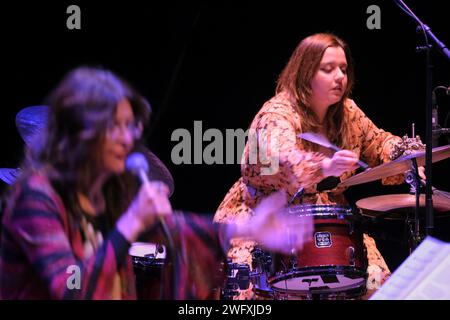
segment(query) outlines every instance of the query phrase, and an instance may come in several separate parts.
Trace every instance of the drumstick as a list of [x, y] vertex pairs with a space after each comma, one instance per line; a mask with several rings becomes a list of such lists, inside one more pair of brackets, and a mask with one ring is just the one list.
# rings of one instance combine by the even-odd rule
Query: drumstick
[[[333, 144], [324, 136], [323, 135], [309, 132], [305, 133], [302, 133], [297, 136], [303, 139], [314, 143], [325, 147], [333, 150], [337, 152], [342, 150], [342, 149]], [[360, 160], [357, 161], [358, 165], [365, 170], [369, 168], [368, 164]]]

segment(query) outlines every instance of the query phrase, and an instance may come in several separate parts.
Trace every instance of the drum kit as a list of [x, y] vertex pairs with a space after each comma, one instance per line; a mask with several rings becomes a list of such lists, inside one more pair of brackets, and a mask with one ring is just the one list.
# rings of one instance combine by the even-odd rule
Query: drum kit
[[[416, 222], [410, 215], [416, 209], [416, 194], [392, 194], [365, 198], [356, 202], [356, 208], [336, 205], [296, 205], [288, 208], [288, 213], [300, 216], [313, 215], [315, 228], [313, 241], [305, 245], [301, 252], [296, 252], [286, 255], [268, 252], [258, 247], [252, 251], [252, 268], [229, 262], [228, 281], [222, 292], [222, 299], [232, 299], [242, 290], [249, 288], [251, 284], [256, 299], [286, 300], [309, 299], [327, 300], [342, 299], [360, 299], [366, 294], [367, 268], [367, 258], [363, 242], [363, 232], [367, 223], [374, 220], [384, 219], [403, 220], [411, 225]], [[400, 174], [411, 169], [411, 162], [421, 167], [425, 162], [425, 151], [418, 151], [360, 173], [341, 182], [340, 186], [347, 187], [365, 183]], [[434, 189], [433, 200], [433, 208], [437, 217], [450, 216], [450, 193]], [[450, 145], [433, 148], [432, 163], [450, 158]], [[425, 207], [424, 195], [419, 195], [417, 204], [421, 209]], [[413, 228], [410, 228], [410, 240], [415, 236]], [[410, 241], [410, 252], [414, 242]], [[423, 215], [418, 218], [423, 219]]]

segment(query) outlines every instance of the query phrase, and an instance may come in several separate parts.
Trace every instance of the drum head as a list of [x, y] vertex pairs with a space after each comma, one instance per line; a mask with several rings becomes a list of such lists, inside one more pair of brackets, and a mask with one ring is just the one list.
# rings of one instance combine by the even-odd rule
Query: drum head
[[129, 255], [133, 257], [148, 258], [161, 259], [165, 259], [166, 257], [166, 250], [164, 246], [162, 245], [151, 243], [139, 242], [135, 242], [137, 243], [133, 243], [129, 249]]
[[129, 250], [129, 254], [132, 258], [133, 265], [135, 269], [139, 269], [146, 270], [154, 268], [163, 268], [166, 256], [166, 248], [162, 245], [150, 243], [136, 242], [138, 243], [133, 243]]
[[352, 296], [359, 296], [364, 294], [366, 285], [366, 273], [358, 268], [341, 266], [325, 266], [319, 267], [298, 269], [285, 274], [275, 276], [270, 279], [269, 282], [273, 290], [278, 292], [300, 294], [315, 294], [330, 295], [342, 293], [344, 296], [347, 292], [347, 297]]

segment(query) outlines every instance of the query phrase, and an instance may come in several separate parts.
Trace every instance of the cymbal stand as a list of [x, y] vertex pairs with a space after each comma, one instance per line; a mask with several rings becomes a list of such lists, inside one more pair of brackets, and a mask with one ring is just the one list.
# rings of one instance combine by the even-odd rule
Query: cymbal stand
[[394, 0], [395, 3], [409, 16], [417, 23], [416, 31], [424, 35], [425, 46], [418, 46], [416, 49], [417, 52], [426, 52], [426, 144], [425, 168], [427, 178], [425, 190], [425, 202], [426, 208], [425, 231], [426, 235], [432, 235], [434, 228], [434, 218], [432, 196], [432, 140], [433, 132], [432, 115], [433, 111], [432, 108], [433, 104], [432, 93], [432, 75], [431, 50], [436, 49], [450, 62], [450, 51], [443, 42], [442, 42], [435, 36], [430, 27], [423, 23], [407, 5], [401, 0]]
[[416, 158], [412, 159], [411, 169], [406, 173], [405, 180], [411, 187], [410, 191], [415, 194], [416, 200], [415, 208], [414, 213], [414, 219], [410, 219], [409, 212], [406, 219], [406, 223], [409, 228], [409, 244], [410, 254], [414, 251], [423, 239], [423, 236], [420, 232], [420, 219], [419, 215], [420, 211], [420, 195], [421, 179], [419, 175], [418, 167]]

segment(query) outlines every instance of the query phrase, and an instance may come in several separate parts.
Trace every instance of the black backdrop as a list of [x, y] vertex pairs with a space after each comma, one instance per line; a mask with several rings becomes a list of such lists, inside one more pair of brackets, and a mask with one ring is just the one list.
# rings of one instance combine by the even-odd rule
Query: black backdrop
[[[173, 165], [170, 152], [177, 142], [171, 142], [171, 133], [179, 127], [193, 132], [194, 120], [202, 121], [204, 131], [209, 128], [228, 129], [246, 128], [263, 103], [273, 95], [276, 79], [298, 42], [309, 34], [326, 31], [336, 33], [349, 43], [356, 65], [356, 84], [353, 97], [357, 103], [377, 125], [398, 135], [411, 134], [411, 123], [416, 123], [416, 132], [425, 138], [425, 55], [415, 53], [415, 46], [422, 43], [422, 39], [415, 31], [415, 23], [390, 1], [273, 1], [263, 4], [258, 1], [236, 2], [225, 1], [195, 2], [129, 1], [113, 3], [97, 1], [19, 2], [2, 9], [2, 68], [1, 143], [0, 167], [15, 167], [21, 159], [23, 144], [14, 125], [15, 114], [23, 107], [41, 104], [45, 96], [69, 69], [83, 64], [101, 65], [112, 69], [135, 85], [151, 102], [154, 114], [148, 134], [150, 147], [168, 167], [175, 180], [175, 192], [171, 200], [175, 208], [200, 212], [213, 213], [229, 188], [240, 175], [239, 165]], [[444, 1], [412, 1], [408, 4], [442, 41], [449, 45], [448, 12], [444, 8]], [[346, 194], [351, 201], [375, 195], [408, 192], [408, 186], [387, 187], [375, 182], [351, 188]], [[433, 186], [450, 192], [449, 159], [433, 165]], [[450, 64], [434, 52], [434, 85], [449, 85]], [[81, 30], [68, 30], [66, 26], [66, 9], [72, 3], [81, 7]], [[381, 8], [381, 30], [368, 30], [366, 8], [373, 3]], [[438, 91], [439, 113], [441, 126], [449, 110], [449, 97]], [[446, 137], [441, 137], [440, 145], [448, 144]]]

